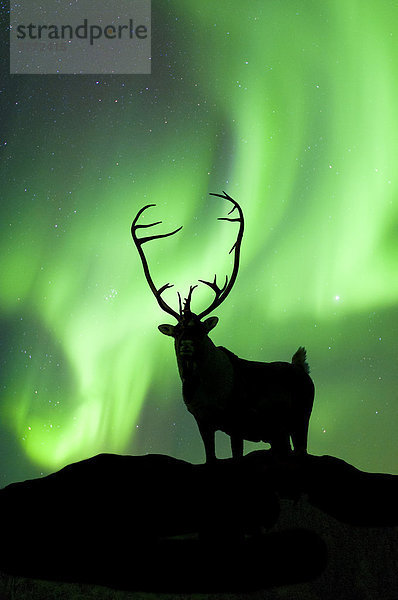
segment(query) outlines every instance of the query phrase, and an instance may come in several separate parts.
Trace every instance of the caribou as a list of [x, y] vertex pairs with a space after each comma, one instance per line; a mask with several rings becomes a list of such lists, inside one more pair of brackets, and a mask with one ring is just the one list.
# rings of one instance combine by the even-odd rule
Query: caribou
[[[142, 246], [149, 241], [175, 235], [182, 227], [168, 233], [138, 237], [137, 230], [159, 225], [161, 221], [148, 224], [138, 224], [138, 220], [144, 211], [156, 205], [149, 204], [140, 209], [132, 222], [131, 231], [132, 237], [139, 254], [146, 280], [161, 309], [176, 319], [177, 325], [161, 324], [158, 328], [161, 333], [173, 338], [179, 374], [182, 382], [182, 395], [187, 408], [195, 418], [204, 444], [206, 463], [216, 461], [215, 432], [221, 430], [230, 436], [232, 455], [235, 459], [243, 456], [244, 440], [269, 443], [273, 454], [284, 457], [292, 452], [299, 455], [307, 454], [308, 427], [313, 404], [315, 387], [309, 373], [305, 347], [299, 347], [290, 362], [259, 362], [242, 359], [223, 346], [215, 346], [208, 334], [219, 323], [216, 316], [205, 317], [221, 305], [230, 293], [237, 278], [244, 227], [244, 219], [241, 206], [224, 191], [223, 194], [209, 194], [225, 199], [233, 205], [227, 217], [219, 217], [219, 220], [239, 223], [237, 238], [230, 251], [233, 255], [233, 269], [230, 278], [226, 277], [224, 285], [219, 287], [216, 274], [213, 281], [199, 280], [214, 292], [214, 298], [207, 308], [198, 314], [191, 310], [192, 294], [197, 285], [190, 286], [188, 296], [182, 301], [178, 291], [179, 312], [169, 306], [162, 297], [163, 292], [172, 286], [169, 282], [158, 288], [154, 284]], [[229, 217], [236, 210], [237, 217]]]

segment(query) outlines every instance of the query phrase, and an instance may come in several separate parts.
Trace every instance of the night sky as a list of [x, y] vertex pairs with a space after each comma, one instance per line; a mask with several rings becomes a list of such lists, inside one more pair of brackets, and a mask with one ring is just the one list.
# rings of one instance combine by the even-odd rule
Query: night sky
[[[7, 6], [0, 2], [3, 25], [0, 94], [1, 123], [0, 312], [0, 485], [48, 473], [98, 453], [164, 453], [194, 462], [204, 461], [204, 449], [194, 420], [183, 405], [172, 340], [158, 333], [157, 324], [176, 322], [159, 308], [147, 284], [130, 233], [131, 222], [141, 205], [156, 203], [142, 218], [142, 222], [162, 221], [155, 232], [164, 233], [183, 225], [178, 235], [145, 246], [156, 284], [174, 283], [163, 297], [177, 310], [177, 289], [183, 294], [200, 279], [222, 281], [231, 270], [230, 248], [238, 227], [216, 218], [228, 215], [227, 202], [208, 195], [225, 190], [241, 204], [246, 222], [239, 275], [230, 296], [214, 314], [221, 319], [211, 338], [244, 358], [264, 361], [289, 360], [300, 344], [305, 346], [317, 392], [309, 431], [309, 452], [340, 457], [365, 470], [398, 473], [398, 6], [386, 0], [266, 1], [152, 1], [152, 75], [9, 75]], [[214, 295], [202, 283], [193, 295], [192, 310], [204, 310]], [[228, 437], [217, 433], [218, 457], [230, 456]]]

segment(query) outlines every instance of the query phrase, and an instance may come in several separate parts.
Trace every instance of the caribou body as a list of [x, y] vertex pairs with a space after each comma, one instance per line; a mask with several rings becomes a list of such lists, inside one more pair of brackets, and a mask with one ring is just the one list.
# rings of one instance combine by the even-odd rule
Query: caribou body
[[304, 347], [300, 347], [289, 362], [259, 362], [243, 360], [222, 346], [216, 347], [207, 334], [219, 323], [217, 316], [201, 320], [222, 303], [231, 290], [238, 272], [240, 247], [243, 235], [244, 223], [242, 211], [238, 203], [224, 192], [223, 196], [215, 194], [232, 202], [233, 206], [231, 213], [238, 209], [239, 217], [235, 219], [225, 217], [219, 219], [239, 222], [239, 233], [231, 252], [234, 251], [234, 267], [230, 280], [226, 279], [224, 286], [220, 289], [214, 276], [214, 282], [199, 280], [214, 290], [215, 298], [208, 308], [198, 315], [191, 311], [192, 293], [196, 286], [191, 286], [187, 297], [182, 304], [179, 293], [179, 312], [173, 311], [160, 296], [169, 284], [157, 289], [152, 280], [147, 262], [141, 246], [145, 242], [175, 234], [180, 228], [170, 233], [138, 238], [135, 231], [139, 228], [150, 227], [160, 222], [144, 225], [137, 225], [137, 221], [142, 212], [152, 205], [145, 206], [137, 214], [132, 225], [132, 235], [140, 256], [147, 281], [161, 308], [177, 319], [177, 325], [162, 324], [158, 327], [161, 333], [173, 337], [179, 373], [182, 381], [182, 391], [185, 404], [196, 420], [204, 443], [207, 463], [215, 460], [215, 431], [221, 430], [230, 436], [233, 456], [237, 458], [243, 456], [243, 440], [270, 442], [272, 451], [280, 455], [291, 452], [290, 438], [295, 453], [306, 453], [309, 421], [314, 397], [314, 385], [310, 376]]

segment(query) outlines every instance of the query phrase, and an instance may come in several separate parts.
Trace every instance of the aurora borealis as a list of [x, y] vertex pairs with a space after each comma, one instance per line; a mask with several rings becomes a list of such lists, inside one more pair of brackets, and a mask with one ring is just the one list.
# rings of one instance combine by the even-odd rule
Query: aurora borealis
[[[177, 289], [184, 293], [199, 279], [224, 278], [232, 263], [228, 253], [237, 228], [216, 218], [228, 214], [224, 202], [207, 194], [226, 190], [243, 208], [246, 226], [239, 275], [230, 296], [216, 313], [221, 321], [210, 337], [239, 355], [252, 360], [289, 360], [299, 345], [305, 345], [317, 393], [309, 433], [309, 452], [334, 455], [368, 471], [398, 472], [398, 176], [398, 6], [384, 0], [312, 1], [197, 2], [152, 0], [152, 74], [120, 76], [9, 76], [7, 32], [2, 32], [1, 125], [0, 309], [1, 313], [0, 485], [51, 471], [100, 452], [163, 453], [199, 463], [205, 457], [195, 421], [183, 405], [172, 343], [157, 331], [157, 324], [173, 321], [160, 310], [147, 285], [130, 234], [131, 221], [142, 205], [156, 203], [141, 220], [146, 223], [162, 220], [155, 233], [164, 233], [183, 225], [177, 236], [150, 243], [145, 247], [156, 284], [174, 283], [164, 298], [177, 308]], [[197, 311], [211, 302], [212, 292], [201, 284], [192, 300]], [[218, 455], [230, 456], [227, 440], [219, 433]], [[1, 3], [3, 24], [8, 22], [7, 8]]]

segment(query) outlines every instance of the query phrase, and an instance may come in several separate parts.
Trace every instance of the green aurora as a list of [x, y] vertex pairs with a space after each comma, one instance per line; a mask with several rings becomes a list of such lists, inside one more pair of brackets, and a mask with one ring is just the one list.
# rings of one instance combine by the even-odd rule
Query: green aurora
[[[144, 76], [9, 76], [3, 60], [1, 151], [1, 365], [0, 431], [2, 485], [19, 478], [48, 472], [100, 452], [137, 453], [162, 452], [199, 463], [205, 457], [196, 424], [183, 405], [172, 343], [157, 332], [158, 323], [173, 321], [160, 310], [147, 285], [129, 232], [132, 219], [142, 205], [156, 203], [142, 218], [142, 222], [164, 221], [156, 229], [160, 234], [184, 225], [178, 235], [145, 246], [156, 284], [174, 283], [164, 298], [177, 308], [177, 289], [184, 293], [199, 279], [223, 278], [231, 269], [230, 249], [237, 227], [216, 218], [226, 215], [227, 205], [207, 193], [225, 190], [243, 206], [246, 224], [239, 275], [233, 291], [216, 313], [221, 319], [211, 338], [243, 357], [256, 360], [289, 360], [299, 345], [305, 345], [317, 390], [309, 437], [309, 452], [338, 456], [365, 470], [397, 472], [398, 440], [398, 176], [398, 6], [386, 1], [266, 2], [171, 2], [152, 1], [153, 75]], [[212, 292], [201, 283], [192, 300], [198, 311], [211, 302]], [[219, 456], [229, 456], [228, 440], [219, 434]]]

